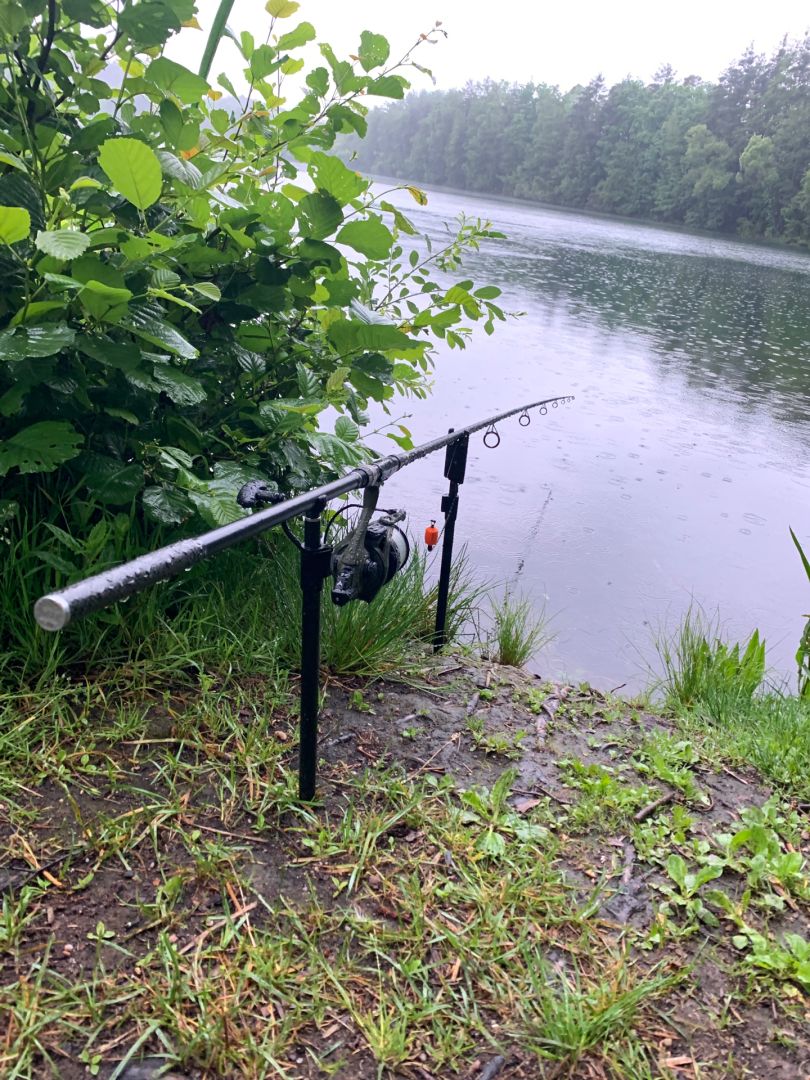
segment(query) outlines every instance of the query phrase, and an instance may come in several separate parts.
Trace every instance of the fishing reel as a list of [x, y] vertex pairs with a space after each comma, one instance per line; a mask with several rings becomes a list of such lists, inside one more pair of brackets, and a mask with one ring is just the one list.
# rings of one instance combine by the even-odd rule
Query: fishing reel
[[404, 510], [390, 510], [382, 513], [376, 521], [369, 521], [365, 506], [356, 527], [334, 547], [331, 561], [333, 581], [331, 597], [335, 606], [343, 606], [356, 598], [369, 603], [378, 593], [405, 565], [410, 553], [410, 546], [406, 535], [397, 525], [406, 518]]
[[[404, 510], [376, 510], [380, 487], [371, 485], [365, 489], [362, 504], [356, 524], [347, 535], [331, 546], [328, 539], [330, 530], [347, 506], [333, 514], [324, 531], [323, 544], [320, 550], [328, 561], [320, 571], [320, 581], [331, 572], [334, 582], [330, 597], [336, 606], [343, 606], [356, 598], [369, 603], [408, 561], [410, 546], [406, 534], [397, 526], [406, 516]], [[260, 480], [252, 480], [243, 485], [237, 496], [237, 502], [242, 508], [256, 509], [263, 505], [281, 501], [285, 498], [274, 487]], [[299, 549], [305, 550], [284, 522], [282, 528]], [[381, 514], [376, 520], [371, 520], [375, 513]]]

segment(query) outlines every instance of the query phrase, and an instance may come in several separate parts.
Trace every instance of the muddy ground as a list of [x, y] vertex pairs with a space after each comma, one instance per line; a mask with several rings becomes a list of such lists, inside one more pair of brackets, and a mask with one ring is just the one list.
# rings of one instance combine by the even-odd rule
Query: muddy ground
[[[507, 767], [516, 770], [509, 804], [522, 815], [541, 805], [556, 822], [560, 865], [580, 904], [593, 904], [593, 917], [607, 941], [626, 946], [642, 969], [661, 963], [689, 970], [685, 979], [644, 1015], [644, 1037], [656, 1050], [657, 1077], [760, 1077], [775, 1080], [810, 1080], [810, 1005], [794, 983], [757, 981], [742, 972], [730, 928], [699, 923], [691, 934], [671, 937], [659, 948], [644, 947], [664, 897], [660, 887], [668, 882], [661, 859], [635, 850], [632, 826], [668, 821], [675, 805], [687, 806], [693, 821], [689, 843], [740, 827], [740, 811], [764, 804], [772, 792], [751, 770], [703, 760], [699, 752], [688, 767], [696, 788], [689, 795], [643, 766], [637, 748], [654, 733], [681, 737], [675, 721], [585, 687], [555, 686], [515, 670], [464, 657], [445, 656], [428, 665], [416, 685], [395, 681], [327, 681], [321, 726], [318, 814], [332, 822], [347, 811], [347, 784], [361, 772], [396, 766], [412, 778], [449, 776], [459, 788], [491, 787]], [[0, 885], [6, 898], [17, 896], [24, 883], [52, 883], [37, 901], [20, 951], [0, 953], [0, 982], [5, 988], [28, 978], [32, 962], [47, 950], [50, 968], [67, 982], [81, 983], [102, 959], [109, 969], [131, 965], [126, 955], [92, 936], [100, 921], [116, 944], [148, 950], [159, 932], [143, 912], [170, 863], [180, 875], [189, 858], [186, 845], [168, 840], [156, 857], [146, 837], [125, 859], [86, 852], [86, 831], [95, 820], [139, 813], [138, 797], [98, 780], [94, 794], [74, 790], [71, 805], [64, 786], [51, 780], [18, 800], [15, 814], [0, 813]], [[346, 902], [334, 889], [335, 869], [312, 859], [298, 829], [258, 829], [247, 816], [235, 822], [205, 805], [210, 794], [204, 783], [189, 792], [186, 826], [235, 846], [245, 887], [272, 907], [283, 896], [288, 904], [304, 906], [315, 896], [323, 908]], [[441, 1073], [414, 1062], [383, 1075], [424, 1078], [452, 1075], [477, 1080], [643, 1075], [609, 1073], [585, 1054], [571, 1070], [540, 1061], [520, 1045], [506, 1043], [497, 1054], [486, 1046], [460, 1070]], [[78, 1062], [67, 1024], [57, 1051], [58, 1075], [68, 1080], [89, 1075], [135, 1080], [161, 1075], [196, 1077], [216, 1075], [200, 1070], [160, 1072], [163, 1062], [149, 1042], [122, 1070], [120, 1047], [127, 1046], [126, 1035], [92, 1066]], [[202, 881], [186, 892], [171, 929], [179, 949], [193, 949], [222, 905], [222, 890]], [[614, 805], [607, 790], [599, 816], [571, 818], [584, 796], [570, 762], [585, 776], [589, 766], [602, 766], [633, 788], [634, 804]], [[163, 781], [142, 745], [135, 760], [131, 746], [108, 746], [107, 752], [141, 789], [158, 791]], [[333, 1075], [361, 1080], [379, 1075], [360, 1034], [349, 1030], [343, 1052], [349, 1056]], [[769, 913], [763, 923], [776, 936], [787, 930], [810, 938], [808, 905], [789, 897], [782, 910]], [[284, 1062], [290, 1076], [328, 1076], [313, 1067], [305, 1045], [322, 1046], [327, 1033], [308, 1031]], [[172, 742], [177, 736], [178, 704], [155, 704], [144, 737]], [[292, 703], [273, 718], [273, 737], [292, 748], [297, 724]], [[810, 855], [807, 807], [792, 806], [803, 822], [803, 855]], [[690, 851], [668, 834], [661, 842], [668, 851]], [[405, 861], [411, 839], [406, 825], [400, 838]], [[720, 883], [734, 900], [741, 889], [733, 881]], [[54, 1076], [44, 1061], [31, 1075]], [[230, 899], [246, 907], [245, 894]]]

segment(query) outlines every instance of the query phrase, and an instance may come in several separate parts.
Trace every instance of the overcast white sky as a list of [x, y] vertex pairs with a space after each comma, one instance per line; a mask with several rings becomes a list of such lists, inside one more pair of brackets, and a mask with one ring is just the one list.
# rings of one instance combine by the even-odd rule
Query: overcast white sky
[[[340, 57], [356, 49], [363, 28], [386, 35], [398, 56], [438, 19], [449, 35], [446, 41], [420, 49], [416, 59], [432, 69], [440, 88], [461, 86], [469, 79], [548, 82], [566, 89], [601, 72], [610, 84], [630, 75], [647, 80], [662, 63], [671, 63], [680, 77], [693, 74], [712, 80], [752, 42], [759, 51], [772, 52], [784, 34], [797, 38], [810, 29], [810, 5], [804, 0], [646, 0], [464, 0], [303, 0], [296, 15], [280, 24], [287, 30], [303, 19], [314, 24], [320, 39], [331, 43]], [[170, 54], [195, 69], [218, 0], [197, 0], [204, 33], [185, 29]], [[237, 30], [248, 29], [263, 41], [268, 19], [262, 0], [237, 0], [229, 23]], [[223, 45], [212, 70], [212, 76], [225, 69], [231, 77], [238, 69], [233, 53]], [[414, 73], [414, 86], [430, 88], [430, 81]]]

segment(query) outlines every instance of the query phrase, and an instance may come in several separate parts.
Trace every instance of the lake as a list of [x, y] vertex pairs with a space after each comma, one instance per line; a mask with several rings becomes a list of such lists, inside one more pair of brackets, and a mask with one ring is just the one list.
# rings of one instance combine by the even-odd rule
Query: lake
[[[525, 402], [557, 394], [576, 394], [575, 403], [534, 418], [525, 429], [513, 419], [500, 424], [501, 445], [489, 451], [478, 434], [471, 439], [467, 481], [461, 490], [456, 542], [465, 542], [477, 573], [526, 598], [551, 616], [555, 640], [528, 665], [537, 672], [633, 693], [649, 685], [658, 664], [653, 638], [674, 631], [691, 605], [698, 605], [735, 640], [758, 627], [766, 639], [772, 676], [795, 687], [794, 655], [810, 600], [810, 590], [787, 528], [810, 542], [808, 390], [810, 386], [810, 255], [615, 220], [459, 194], [430, 192], [427, 208], [397, 199], [416, 225], [438, 244], [458, 212], [489, 219], [509, 239], [486, 242], [457, 276], [501, 287], [503, 308], [526, 314], [503, 325], [489, 338], [480, 331], [465, 351], [439, 349], [432, 397], [400, 404], [416, 442]], [[417, 535], [438, 511], [444, 489], [441, 454], [406, 469], [387, 484], [385, 505], [402, 504]], [[394, 444], [378, 438], [371, 443], [389, 453]]]

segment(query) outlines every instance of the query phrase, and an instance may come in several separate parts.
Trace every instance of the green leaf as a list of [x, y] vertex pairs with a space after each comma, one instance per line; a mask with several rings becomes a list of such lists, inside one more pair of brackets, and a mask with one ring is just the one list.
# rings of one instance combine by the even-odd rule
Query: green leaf
[[164, 175], [179, 181], [192, 189], [197, 190], [204, 186], [203, 175], [199, 169], [192, 161], [179, 158], [169, 151], [159, 150], [157, 156]]
[[60, 464], [77, 456], [84, 437], [78, 433], [70, 423], [62, 421], [45, 421], [28, 426], [0, 444], [0, 476], [6, 475], [11, 468], [17, 467], [22, 474], [54, 471]]
[[679, 854], [671, 854], [666, 861], [666, 869], [670, 876], [675, 882], [681, 890], [685, 890], [686, 886], [687, 870], [687, 866], [685, 860]]
[[334, 430], [335, 436], [346, 442], [357, 442], [359, 438], [359, 427], [349, 418], [345, 416], [341, 416], [336, 420]]
[[[295, 251], [298, 258], [314, 265], [326, 265], [333, 271], [338, 271], [343, 263], [343, 256], [337, 248], [323, 241], [306, 238], [301, 241]], [[330, 287], [332, 282], [327, 282]]]
[[191, 311], [197, 314], [201, 314], [201, 309], [173, 292], [158, 288], [153, 288], [148, 291], [150, 296], [159, 298], [183, 308]]
[[31, 357], [45, 357], [53, 355], [72, 345], [75, 338], [75, 331], [64, 324], [50, 324], [41, 326], [27, 328], [26, 356]]
[[309, 88], [320, 97], [324, 97], [328, 91], [329, 79], [329, 75], [327, 69], [322, 67], [317, 67], [308, 73], [305, 80]]
[[24, 332], [16, 334], [13, 329], [7, 329], [0, 332], [0, 361], [13, 362], [17, 362], [27, 357], [27, 338]]
[[63, 0], [63, 10], [70, 19], [98, 29], [108, 26], [109, 17], [105, 5], [99, 0]]
[[428, 198], [425, 192], [421, 189], [412, 185], [406, 185], [405, 190], [407, 190], [414, 200], [416, 202], [421, 206], [426, 206], [428, 203]]
[[196, 358], [199, 354], [198, 350], [192, 345], [170, 324], [163, 319], [164, 311], [159, 305], [151, 303], [132, 304], [125, 318], [121, 320], [121, 324], [137, 335], [154, 344], [164, 347], [186, 359]]
[[311, 23], [307, 22], [302, 22], [291, 31], [281, 36], [278, 42], [278, 50], [286, 50], [298, 48], [315, 39], [316, 35], [315, 29]]
[[212, 125], [219, 135], [223, 135], [231, 125], [231, 115], [224, 109], [219, 108], [211, 111], [209, 119]]
[[113, 323], [118, 323], [127, 310], [128, 304], [133, 295], [131, 291], [124, 287], [115, 287], [91, 278], [84, 285], [79, 294], [82, 303], [92, 315], [101, 321]]
[[201, 295], [213, 301], [219, 301], [221, 298], [221, 292], [218, 286], [211, 282], [195, 282], [190, 285], [192, 289]]
[[343, 215], [340, 205], [335, 198], [330, 195], [322, 193], [312, 193], [303, 197], [298, 204], [297, 211], [302, 235], [315, 239], [324, 239], [335, 231], [343, 220]]
[[317, 188], [325, 191], [336, 199], [343, 206], [363, 193], [368, 187], [368, 181], [364, 179], [356, 172], [350, 169], [337, 157], [317, 151], [310, 158], [307, 170]]
[[133, 344], [121, 344], [102, 338], [94, 338], [82, 335], [79, 339], [77, 344], [81, 351], [104, 365], [126, 372], [135, 370], [141, 362], [141, 354], [139, 348]]
[[336, 242], [345, 244], [370, 259], [384, 259], [388, 256], [393, 245], [393, 235], [378, 217], [372, 215], [366, 219], [347, 222], [336, 236]]
[[380, 96], [398, 100], [404, 98], [405, 91], [409, 85], [407, 81], [400, 76], [392, 75], [382, 76], [370, 82], [366, 91], [369, 96]]
[[36, 236], [35, 245], [39, 250], [60, 260], [69, 261], [76, 258], [84, 253], [89, 245], [90, 239], [86, 233], [71, 229], [61, 229], [54, 231], [39, 231]]
[[103, 407], [104, 413], [117, 419], [121, 419], [130, 424], [137, 426], [140, 424], [139, 416], [129, 410], [107, 405]]
[[490, 828], [479, 835], [475, 845], [476, 849], [490, 856], [497, 858], [505, 854], [507, 849], [506, 841], [504, 837], [499, 833]]
[[53, 310], [64, 309], [65, 303], [62, 299], [54, 301], [35, 301], [31, 303], [26, 307], [21, 308], [16, 312], [9, 325], [14, 326], [31, 321], [36, 322], [40, 316]]
[[80, 455], [75, 462], [75, 467], [80, 470], [84, 484], [93, 496], [101, 502], [110, 505], [124, 505], [131, 502], [143, 486], [144, 475], [143, 468], [135, 462], [127, 463], [102, 454], [86, 452]]
[[5, 35], [14, 36], [24, 29], [30, 21], [30, 17], [22, 5], [14, 0], [4, 0], [0, 5], [0, 15], [2, 30]]
[[412, 349], [415, 344], [408, 336], [394, 326], [383, 324], [369, 324], [356, 320], [344, 320], [335, 321], [328, 330], [328, 338], [339, 352], [343, 353], [361, 349], [370, 351], [395, 349], [402, 350]]
[[99, 164], [114, 186], [124, 198], [143, 211], [157, 201], [162, 191], [162, 174], [160, 162], [152, 149], [139, 140], [126, 137], [121, 137], [104, 141], [99, 154]]
[[4, 164], [17, 169], [27, 174], [28, 170], [27, 167], [22, 159], [6, 151], [0, 150], [0, 164]]
[[299, 392], [302, 398], [307, 399], [317, 398], [320, 394], [321, 390], [320, 381], [313, 371], [299, 362], [296, 366], [297, 370]]
[[162, 90], [175, 96], [185, 104], [192, 105], [196, 103], [207, 94], [209, 87], [206, 79], [164, 56], [154, 59], [146, 70], [144, 78]]
[[261, 80], [278, 70], [282, 63], [277, 50], [269, 45], [263, 44], [254, 50], [250, 57], [250, 72], [254, 79]]
[[334, 370], [330, 375], [326, 384], [326, 389], [327, 395], [341, 395], [344, 391], [344, 385], [351, 372], [351, 368], [341, 365]]
[[184, 122], [182, 112], [170, 98], [165, 98], [160, 102], [159, 109], [160, 121], [167, 141], [175, 147], [180, 140]]
[[88, 189], [103, 189], [104, 185], [97, 179], [86, 176], [81, 176], [71, 183], [69, 191]]
[[45, 219], [41, 194], [28, 175], [23, 174], [17, 170], [0, 176], [0, 207], [24, 208], [30, 213], [30, 227], [37, 229], [45, 229]]
[[375, 34], [364, 30], [361, 34], [360, 46], [358, 53], [362, 67], [367, 72], [374, 68], [385, 64], [390, 54], [390, 47], [386, 38], [381, 35]]
[[246, 514], [236, 501], [236, 495], [243, 484], [252, 479], [266, 480], [266, 477], [257, 471], [246, 466], [232, 462], [217, 462], [214, 467], [213, 479], [204, 480], [182, 469], [178, 472], [177, 483], [187, 490], [189, 499], [193, 502], [201, 516], [209, 525], [216, 526], [237, 520]]
[[168, 37], [181, 29], [182, 20], [178, 18], [170, 5], [162, 0], [142, 0], [142, 2], [123, 8], [118, 17], [118, 28], [129, 36], [135, 45], [145, 48], [163, 45]]
[[300, 5], [296, 0], [268, 0], [265, 6], [269, 14], [275, 18], [283, 19], [291, 16], [299, 9]]
[[11, 245], [27, 238], [31, 230], [31, 218], [28, 210], [18, 206], [0, 206], [0, 242]]
[[174, 403], [179, 405], [192, 406], [201, 404], [206, 400], [207, 394], [202, 384], [196, 379], [169, 365], [163, 364], [155, 364], [153, 373], [156, 381]]
[[194, 507], [185, 495], [168, 487], [156, 486], [151, 486], [144, 489], [142, 495], [142, 503], [146, 517], [162, 525], [180, 525], [194, 513]]
[[799, 555], [808, 580], [810, 581], [810, 561], [805, 553], [801, 544], [791, 526], [789, 528], [790, 534]]
[[267, 367], [267, 361], [262, 355], [243, 348], [238, 345], [233, 345], [233, 353], [241, 369], [247, 373], [258, 377], [266, 373]]

